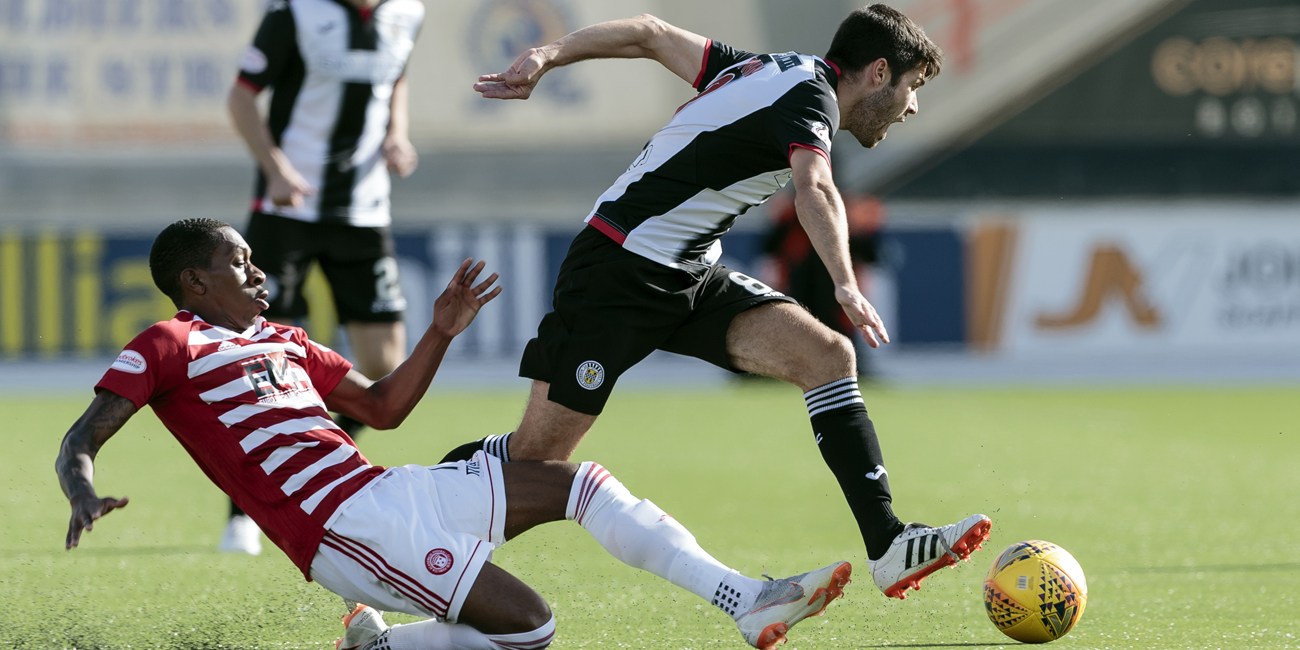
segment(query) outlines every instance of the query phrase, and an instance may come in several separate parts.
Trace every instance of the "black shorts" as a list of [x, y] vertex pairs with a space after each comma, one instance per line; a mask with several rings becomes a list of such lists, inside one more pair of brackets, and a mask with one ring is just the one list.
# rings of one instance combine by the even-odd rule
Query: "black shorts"
[[309, 308], [301, 290], [311, 262], [317, 261], [329, 282], [339, 322], [396, 322], [401, 320], [406, 303], [398, 281], [398, 269], [391, 232], [387, 227], [359, 227], [342, 224], [306, 222], [274, 215], [252, 213], [245, 237], [252, 251], [252, 262], [266, 273], [270, 307], [262, 314], [272, 320], [291, 320], [306, 316]]
[[726, 348], [726, 333], [735, 316], [760, 304], [773, 301], [796, 302], [762, 283], [718, 264], [707, 269], [702, 278], [652, 261], [626, 250], [596, 229], [587, 227], [575, 238], [561, 267], [554, 295], [553, 310], [542, 319], [537, 337], [527, 343], [520, 366], [520, 376], [550, 383], [549, 400], [588, 415], [599, 415], [619, 376], [657, 349], [698, 358], [734, 372]]

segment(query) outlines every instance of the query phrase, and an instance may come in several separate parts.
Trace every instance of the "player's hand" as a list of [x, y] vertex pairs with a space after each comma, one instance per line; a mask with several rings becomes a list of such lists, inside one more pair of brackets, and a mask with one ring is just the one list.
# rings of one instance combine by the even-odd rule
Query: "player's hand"
[[406, 178], [414, 172], [418, 165], [418, 153], [408, 139], [399, 137], [387, 137], [384, 142], [382, 148], [384, 157], [386, 161], [388, 170], [395, 173], [401, 178]]
[[883, 323], [875, 309], [856, 288], [838, 287], [835, 292], [836, 299], [840, 304], [853, 325], [861, 332], [870, 347], [877, 348], [883, 343], [891, 342], [888, 333]]
[[506, 72], [480, 76], [473, 88], [485, 98], [506, 99], [527, 99], [547, 69], [547, 57], [543, 48], [532, 48], [522, 54]]
[[472, 266], [473, 259], [466, 259], [460, 266], [446, 289], [435, 301], [432, 327], [449, 337], [453, 337], [464, 331], [474, 319], [481, 307], [501, 293], [502, 287], [491, 288], [499, 276], [495, 272], [478, 285], [473, 284], [485, 267], [486, 261], [480, 261]]
[[315, 194], [315, 190], [295, 169], [282, 169], [275, 173], [268, 175], [267, 195], [275, 206], [302, 207], [304, 197]]
[[93, 522], [115, 509], [125, 507], [129, 501], [128, 497], [117, 499], [113, 498], [83, 497], [71, 502], [72, 512], [68, 532], [65, 544], [65, 549], [71, 549], [78, 546], [82, 532], [93, 530]]

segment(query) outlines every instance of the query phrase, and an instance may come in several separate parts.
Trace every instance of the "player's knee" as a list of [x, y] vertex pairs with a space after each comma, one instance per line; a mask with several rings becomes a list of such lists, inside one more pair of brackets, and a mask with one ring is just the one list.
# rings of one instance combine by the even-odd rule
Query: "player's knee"
[[545, 607], [545, 616], [536, 618], [530, 631], [512, 634], [492, 634], [486, 635], [496, 650], [518, 650], [523, 647], [532, 650], [541, 650], [549, 646], [554, 637], [556, 628], [555, 620], [548, 607]]
[[543, 601], [538, 606], [531, 608], [526, 617], [526, 624], [533, 631], [529, 634], [535, 634], [549, 627], [552, 634], [554, 630], [554, 616], [548, 604]]
[[842, 334], [827, 329], [825, 335], [819, 343], [819, 352], [812, 360], [815, 367], [811, 369], [816, 377], [809, 378], [814, 386], [856, 375], [856, 353], [850, 340]]

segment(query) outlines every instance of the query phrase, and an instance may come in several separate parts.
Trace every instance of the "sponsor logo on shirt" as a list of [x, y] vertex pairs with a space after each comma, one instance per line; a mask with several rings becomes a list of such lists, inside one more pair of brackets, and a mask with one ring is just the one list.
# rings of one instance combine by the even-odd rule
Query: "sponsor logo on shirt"
[[254, 46], [249, 46], [245, 51], [240, 61], [240, 69], [245, 72], [252, 74], [259, 74], [265, 71], [268, 66], [268, 60], [265, 54], [261, 50]]
[[275, 357], [265, 356], [253, 359], [243, 364], [243, 368], [252, 385], [259, 402], [276, 401], [295, 394], [313, 390], [310, 381], [306, 373], [290, 360], [277, 353]]
[[788, 70], [799, 66], [801, 62], [798, 54], [794, 52], [788, 52], [786, 53], [773, 55], [773, 59], [777, 64], [781, 71], [784, 72]]
[[824, 143], [829, 145], [830, 143], [829, 127], [825, 124], [821, 122], [814, 122], [811, 128], [813, 134]]
[[140, 353], [130, 350], [123, 350], [114, 362], [110, 368], [132, 374], [140, 374], [144, 372], [147, 366], [146, 360]]
[[451, 553], [445, 549], [438, 548], [432, 550], [426, 555], [425, 562], [426, 569], [431, 573], [435, 575], [442, 575], [448, 572], [454, 564], [454, 559]]

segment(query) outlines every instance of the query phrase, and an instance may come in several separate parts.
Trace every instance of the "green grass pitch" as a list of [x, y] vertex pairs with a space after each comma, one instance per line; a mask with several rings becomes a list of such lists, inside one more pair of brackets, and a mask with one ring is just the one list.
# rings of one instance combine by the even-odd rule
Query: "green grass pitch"
[[[600, 460], [634, 492], [677, 516], [717, 558], [749, 575], [789, 575], [847, 558], [858, 570], [844, 600], [793, 630], [788, 648], [1014, 647], [986, 620], [979, 590], [985, 570], [1001, 548], [1023, 539], [1049, 539], [1072, 552], [1087, 572], [1091, 597], [1082, 621], [1058, 647], [1107, 649], [1222, 648], [1300, 648], [1300, 402], [1294, 389], [1133, 389], [867, 390], [867, 403], [881, 435], [900, 517], [939, 525], [979, 511], [994, 518], [993, 537], [972, 562], [935, 575], [903, 603], [884, 598], [871, 584], [857, 532], [834, 482], [817, 453], [798, 391], [781, 385], [761, 383], [692, 392], [619, 392], [575, 458]], [[0, 648], [333, 648], [343, 607], [337, 597], [303, 580], [276, 548], [254, 559], [213, 553], [224, 519], [224, 500], [147, 409], [100, 452], [96, 480], [101, 494], [132, 497], [131, 506], [102, 520], [74, 552], [62, 551], [68, 511], [51, 469], [60, 438], [90, 398], [0, 399], [5, 428], [0, 483]], [[496, 561], [531, 584], [552, 604], [560, 627], [553, 648], [744, 648], [729, 618], [691, 595], [612, 560], [578, 526], [560, 522], [528, 533], [497, 551]], [[512, 428], [523, 406], [521, 392], [432, 394], [399, 431], [366, 433], [359, 444], [373, 463], [433, 463], [454, 444]]]

